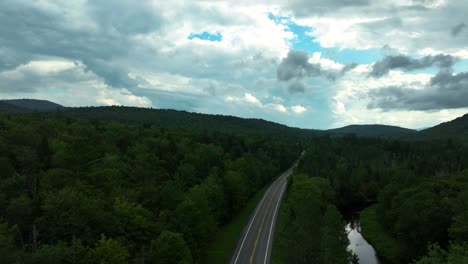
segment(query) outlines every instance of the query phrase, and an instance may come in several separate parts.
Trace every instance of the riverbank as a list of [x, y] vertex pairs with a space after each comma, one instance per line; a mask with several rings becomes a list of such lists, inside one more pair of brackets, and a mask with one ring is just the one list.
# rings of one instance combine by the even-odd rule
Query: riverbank
[[345, 228], [349, 242], [348, 249], [351, 250], [354, 255], [358, 257], [359, 261], [352, 263], [367, 264], [379, 264], [381, 263], [377, 256], [374, 247], [368, 243], [366, 239], [362, 236], [361, 232], [360, 221], [360, 213], [355, 213], [349, 219]]
[[379, 258], [389, 263], [399, 263], [399, 257], [401, 252], [401, 248], [397, 240], [395, 239], [387, 233], [383, 226], [379, 223], [376, 210], [377, 205], [373, 205], [368, 207], [362, 211], [360, 216], [361, 230], [362, 234], [366, 239], [375, 249]]

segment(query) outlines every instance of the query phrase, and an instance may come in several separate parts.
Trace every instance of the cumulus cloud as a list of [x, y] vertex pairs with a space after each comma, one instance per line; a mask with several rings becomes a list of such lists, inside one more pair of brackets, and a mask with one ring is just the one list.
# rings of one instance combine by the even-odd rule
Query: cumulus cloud
[[278, 80], [283, 81], [288, 81], [294, 78], [298, 78], [301, 79], [305, 77], [313, 77], [320, 76], [322, 72], [321, 66], [317, 63], [309, 63], [309, 56], [307, 52], [302, 51], [290, 50], [285, 58], [283, 58], [278, 66], [277, 71], [277, 76]]
[[308, 78], [321, 77], [331, 81], [333, 81], [340, 77], [350, 70], [351, 70], [358, 65], [355, 63], [345, 65], [337, 63], [331, 60], [321, 57], [321, 52], [314, 52], [311, 57], [307, 52], [295, 50], [289, 50], [289, 51], [286, 57], [282, 59], [277, 68], [277, 78], [279, 81], [287, 83], [287, 90], [291, 93], [303, 93], [307, 90], [307, 86], [302, 79]]
[[41, 56], [52, 56], [81, 61], [90, 70], [101, 76], [110, 87], [121, 87], [132, 88], [137, 85], [132, 79], [128, 78], [128, 68], [122, 63], [116, 62], [116, 58], [125, 58], [136, 44], [132, 41], [132, 36], [159, 30], [162, 22], [161, 16], [155, 5], [148, 1], [143, 1], [138, 5], [123, 0], [113, 1], [67, 1], [63, 2], [55, 1], [13, 1], [7, 0], [0, 3], [0, 36], [1, 34], [0, 46], [8, 47], [12, 52], [21, 54], [19, 61], [10, 61], [9, 64], [14, 67]]
[[306, 90], [306, 85], [302, 82], [296, 80], [291, 82], [290, 82], [287, 87], [288, 91], [293, 94], [296, 93], [304, 93]]
[[[136, 5], [132, 0], [72, 1], [43, 0], [39, 1], [15, 0], [0, 1], [0, 96], [5, 98], [26, 97], [50, 99], [66, 105], [124, 104], [161, 107], [209, 113], [232, 114], [245, 117], [259, 117], [292, 125], [326, 127], [331, 115], [322, 102], [337, 102], [331, 110], [354, 121], [375, 120], [380, 116], [385, 116], [381, 121], [398, 122], [389, 118], [394, 111], [401, 111], [396, 116], [403, 122], [408, 103], [397, 95], [396, 88], [378, 94], [377, 89], [396, 87], [408, 90], [413, 101], [422, 96], [432, 102], [439, 90], [451, 90], [445, 94], [464, 96], [457, 87], [462, 83], [460, 73], [447, 73], [455, 57], [468, 58], [466, 26], [467, 1], [419, 0], [404, 1], [334, 0], [329, 1], [283, 0], [237, 1], [235, 5], [228, 1], [173, 1], [143, 0]], [[402, 54], [407, 58], [384, 59], [373, 65], [345, 64], [357, 49], [367, 57], [366, 49], [378, 49], [387, 44], [396, 50], [391, 56]], [[426, 67], [438, 67], [450, 76], [438, 80], [428, 75], [407, 72]], [[377, 102], [384, 97], [400, 98], [404, 106], [396, 106], [399, 110], [391, 110], [393, 100], [382, 114]], [[219, 32], [219, 41], [208, 41], [190, 37], [192, 33]], [[325, 47], [336, 53], [336, 61], [322, 56]], [[287, 18], [291, 23], [276, 23], [268, 14]], [[317, 113], [319, 107], [325, 114], [319, 123], [309, 113]], [[305, 53], [294, 49], [307, 48], [309, 43], [315, 52]], [[302, 43], [297, 28], [311, 41]], [[453, 70], [466, 71], [459, 62]], [[378, 78], [368, 78], [371, 71]], [[376, 103], [373, 109], [366, 108], [371, 103]], [[310, 90], [313, 82], [314, 93], [305, 93]], [[287, 96], [293, 92], [302, 96]], [[445, 118], [451, 114], [439, 114]], [[335, 92], [338, 96], [330, 100]]]
[[393, 110], [417, 110], [428, 111], [446, 109], [452, 109], [468, 107], [468, 72], [463, 72], [456, 74], [443, 71], [432, 77], [427, 85], [422, 87], [400, 86], [391, 86], [371, 91], [369, 94], [371, 100], [367, 108], [378, 108], [386, 111]]
[[262, 111], [265, 111], [270, 113], [274, 112], [283, 114], [287, 114], [291, 112], [294, 114], [301, 114], [307, 111], [307, 108], [301, 105], [295, 105], [288, 107], [281, 103], [278, 103], [284, 100], [273, 97], [271, 102], [265, 102], [267, 103], [262, 102], [253, 95], [249, 93], [246, 93], [242, 96], [228, 96], [223, 99], [227, 102], [236, 104], [242, 107], [251, 109], [253, 107]]
[[307, 109], [304, 107], [300, 105], [294, 105], [296, 106], [292, 106], [291, 109], [294, 113], [300, 114], [306, 111]]
[[388, 87], [397, 87], [402, 86], [413, 89], [422, 89], [430, 84], [431, 80], [434, 76], [428, 73], [410, 73], [399, 71], [392, 71], [380, 78], [368, 78], [368, 74], [372, 67], [371, 63], [366, 65], [359, 65], [342, 78], [337, 81], [335, 93], [330, 100], [330, 107], [333, 112], [334, 119], [332, 127], [339, 127], [352, 124], [386, 124], [414, 128], [428, 127], [444, 121], [452, 119], [466, 112], [468, 108], [436, 110], [427, 111], [402, 109], [390, 109], [386, 110], [379, 108], [369, 108], [369, 104], [372, 104], [375, 99], [370, 95], [376, 91]]
[[229, 102], [241, 102], [250, 104], [258, 106], [262, 106], [262, 104], [256, 97], [249, 93], [245, 93], [243, 97], [227, 96], [225, 100]]
[[453, 56], [449, 55], [440, 54], [435, 56], [428, 55], [419, 59], [414, 59], [408, 56], [402, 55], [391, 56], [387, 56], [380, 61], [378, 61], [374, 64], [370, 73], [370, 76], [375, 77], [380, 77], [386, 74], [391, 70], [395, 69], [399, 69], [407, 71], [422, 69], [427, 68], [432, 66], [436, 66], [440, 68], [449, 69], [455, 64], [456, 60]]
[[[468, 58], [468, 53], [460, 53], [467, 48], [468, 34], [458, 34], [456, 38], [446, 37], [453, 26], [453, 21], [466, 21], [466, 13], [468, 2], [463, 0], [447, 1], [443, 0], [425, 1], [394, 1], [377, 0], [359, 4], [346, 4], [328, 12], [322, 12], [313, 9], [314, 5], [310, 5], [309, 11], [297, 20], [301, 25], [313, 27], [310, 34], [322, 47], [333, 47], [357, 49], [364, 49], [379, 48], [389, 43], [401, 53], [414, 53], [422, 55], [426, 55], [423, 51], [429, 48], [434, 50], [434, 54], [446, 53], [454, 56], [463, 54], [464, 58]], [[296, 13], [301, 13], [300, 8], [307, 9], [305, 0], [304, 4], [296, 7]]]
[[105, 83], [103, 79], [88, 70], [84, 64], [80, 62], [56, 58], [43, 58], [45, 59], [31, 61], [28, 63], [20, 65], [13, 69], [0, 72], [0, 93], [5, 98], [29, 98], [46, 99], [58, 102], [68, 106], [75, 106], [83, 104], [88, 105], [111, 105], [152, 106], [151, 100], [144, 96], [137, 96], [127, 89], [111, 87]]
[[274, 104], [272, 105], [274, 109], [280, 112], [287, 112], [287, 111], [286, 107], [280, 104]]

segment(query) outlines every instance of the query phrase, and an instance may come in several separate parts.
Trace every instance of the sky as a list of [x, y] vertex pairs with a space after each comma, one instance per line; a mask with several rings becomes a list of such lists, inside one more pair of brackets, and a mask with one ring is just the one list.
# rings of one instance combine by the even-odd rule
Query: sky
[[240, 0], [233, 1], [211, 0], [188, 1], [172, 0], [139, 1], [125, 0], [1, 0], [0, 5], [0, 98], [32, 98], [49, 100], [68, 106], [122, 105], [173, 109], [204, 113], [230, 115], [248, 118], [260, 118], [296, 127], [322, 129], [334, 128], [352, 124], [385, 124], [417, 129], [432, 126], [468, 113], [468, 0], [262, 0], [258, 1]]

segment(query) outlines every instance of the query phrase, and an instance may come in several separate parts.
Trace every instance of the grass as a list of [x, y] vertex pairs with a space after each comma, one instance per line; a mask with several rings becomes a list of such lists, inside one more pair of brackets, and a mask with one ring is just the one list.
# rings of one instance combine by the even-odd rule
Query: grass
[[278, 213], [278, 217], [276, 225], [276, 234], [273, 241], [273, 246], [272, 250], [271, 263], [276, 264], [283, 264], [281, 260], [283, 259], [282, 254], [281, 249], [278, 242], [278, 234], [280, 234], [281, 230], [284, 230], [287, 222], [287, 210], [285, 210], [285, 205], [284, 207], [287, 198], [287, 194], [286, 191], [283, 195], [283, 200], [280, 206]]
[[236, 246], [239, 238], [244, 227], [248, 222], [251, 215], [256, 206], [262, 197], [269, 184], [255, 194], [255, 195], [239, 213], [230, 223], [220, 228], [213, 240], [208, 247], [203, 263], [211, 264], [215, 264], [226, 263], [228, 262]]
[[376, 204], [367, 208], [361, 212], [360, 217], [361, 231], [366, 240], [374, 247], [379, 257], [390, 263], [399, 263], [399, 257], [401, 252], [401, 248], [398, 241], [389, 234], [379, 222], [376, 211]]

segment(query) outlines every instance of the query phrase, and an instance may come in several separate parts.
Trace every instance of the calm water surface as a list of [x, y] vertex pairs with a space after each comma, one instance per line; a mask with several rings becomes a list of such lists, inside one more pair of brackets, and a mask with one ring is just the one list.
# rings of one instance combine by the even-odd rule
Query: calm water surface
[[346, 226], [346, 230], [348, 233], [348, 238], [350, 242], [348, 248], [359, 257], [359, 264], [381, 264], [378, 259], [376, 253], [374, 249], [364, 238], [361, 234], [361, 231], [358, 213], [356, 216], [352, 217]]

